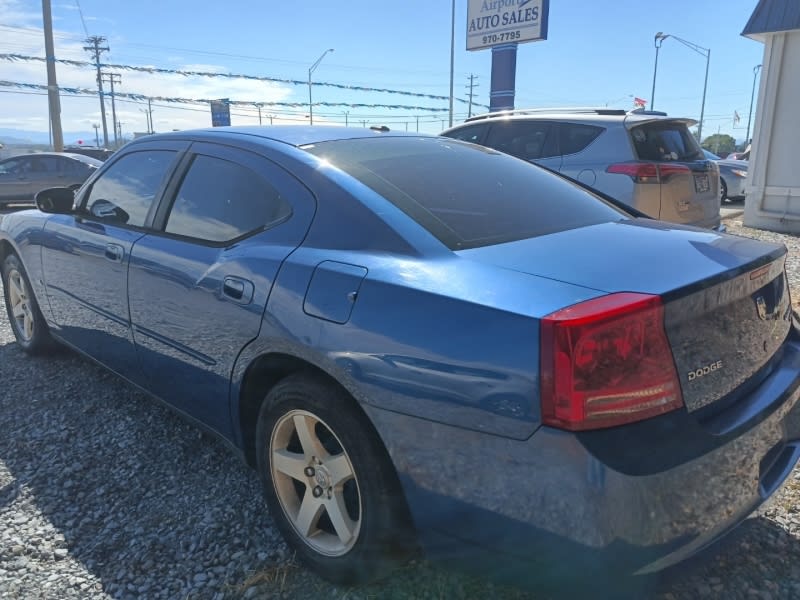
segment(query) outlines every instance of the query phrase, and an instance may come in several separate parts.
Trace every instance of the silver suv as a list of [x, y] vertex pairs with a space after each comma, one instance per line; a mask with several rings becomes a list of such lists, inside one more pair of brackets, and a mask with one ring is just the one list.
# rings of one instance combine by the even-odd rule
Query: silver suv
[[635, 208], [656, 219], [709, 228], [720, 228], [719, 170], [716, 164], [707, 158], [687, 127], [697, 123], [691, 119], [669, 118], [665, 113], [596, 108], [586, 109], [547, 109], [519, 110], [485, 114], [470, 118], [465, 123], [444, 131], [441, 135], [490, 147], [559, 172]]

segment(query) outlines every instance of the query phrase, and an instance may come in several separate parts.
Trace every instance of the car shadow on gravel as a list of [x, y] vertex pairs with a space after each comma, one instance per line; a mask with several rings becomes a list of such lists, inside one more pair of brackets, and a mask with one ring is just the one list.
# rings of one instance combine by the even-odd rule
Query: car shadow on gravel
[[[544, 598], [550, 596], [501, 586], [457, 572], [443, 570], [422, 560], [409, 564], [387, 580], [356, 588], [342, 588], [326, 583], [295, 564], [264, 506], [258, 479], [222, 442], [201, 432], [146, 395], [87, 360], [63, 349], [48, 358], [26, 358], [10, 340], [7, 321], [0, 321], [0, 419], [4, 433], [0, 437], [0, 597], [119, 598], [349, 598]], [[666, 600], [703, 597], [753, 597], [787, 598], [800, 596], [800, 541], [783, 526], [763, 516], [749, 520], [701, 563], [693, 560], [690, 574], [680, 566], [660, 585], [655, 596]], [[595, 589], [594, 598], [613, 597]]]

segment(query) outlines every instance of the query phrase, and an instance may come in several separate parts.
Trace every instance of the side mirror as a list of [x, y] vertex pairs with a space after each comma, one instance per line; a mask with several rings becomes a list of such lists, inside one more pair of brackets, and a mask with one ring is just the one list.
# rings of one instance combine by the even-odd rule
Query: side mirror
[[40, 211], [53, 214], [72, 214], [74, 211], [75, 194], [73, 189], [60, 187], [44, 189], [35, 195], [35, 199], [36, 205]]
[[109, 201], [103, 199], [99, 199], [94, 201], [90, 210], [91, 215], [99, 219], [116, 223], [123, 224], [127, 223], [131, 216], [126, 211]]

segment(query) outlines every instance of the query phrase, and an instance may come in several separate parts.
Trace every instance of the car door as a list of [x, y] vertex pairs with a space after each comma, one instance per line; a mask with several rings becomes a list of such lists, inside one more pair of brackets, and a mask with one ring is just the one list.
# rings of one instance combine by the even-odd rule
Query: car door
[[138, 367], [131, 333], [127, 294], [129, 261], [132, 247], [144, 234], [153, 217], [157, 200], [178, 160], [181, 151], [189, 145], [184, 142], [160, 142], [140, 145], [133, 151], [124, 154], [104, 169], [82, 194], [77, 212], [70, 215], [55, 215], [47, 221], [43, 238], [42, 261], [49, 306], [60, 337], [122, 375], [132, 379], [137, 375]]
[[561, 157], [559, 149], [558, 129], [555, 124], [547, 121], [517, 119], [519, 120], [499, 120], [492, 122], [484, 143], [485, 145], [530, 162], [544, 166], [552, 170], [559, 170], [561, 165]]
[[63, 175], [59, 168], [59, 163], [60, 157], [45, 155], [30, 157], [31, 167], [29, 175], [31, 188], [31, 193], [33, 196], [40, 191], [48, 188], [65, 186]]
[[193, 144], [181, 167], [181, 174], [168, 191], [156, 216], [159, 233], [148, 233], [133, 247], [129, 276], [129, 300], [133, 334], [142, 369], [141, 385], [221, 433], [230, 433], [229, 384], [234, 363], [241, 350], [258, 335], [272, 285], [285, 258], [301, 243], [310, 225], [316, 203], [310, 192], [288, 173], [259, 154], [205, 142]]
[[4, 202], [27, 199], [32, 198], [31, 184], [29, 174], [31, 168], [31, 164], [28, 157], [16, 157], [0, 162], [0, 200]]

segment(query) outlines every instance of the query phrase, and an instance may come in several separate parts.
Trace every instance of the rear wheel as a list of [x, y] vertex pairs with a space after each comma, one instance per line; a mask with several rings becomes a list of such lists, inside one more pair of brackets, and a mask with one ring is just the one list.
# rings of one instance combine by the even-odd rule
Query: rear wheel
[[9, 320], [16, 339], [24, 351], [30, 354], [36, 354], [44, 352], [52, 347], [52, 340], [46, 323], [34, 296], [27, 276], [21, 263], [16, 255], [10, 254], [4, 261], [2, 265], [2, 272], [5, 302]]
[[722, 201], [724, 201], [728, 199], [728, 190], [727, 185], [725, 181], [721, 176], [720, 179], [720, 197]]
[[405, 503], [397, 478], [384, 448], [366, 419], [343, 391], [323, 380], [309, 375], [299, 374], [284, 379], [271, 390], [262, 405], [257, 426], [258, 468], [269, 508], [282, 534], [295, 551], [299, 559], [324, 578], [339, 584], [363, 583], [388, 574], [413, 548]]

